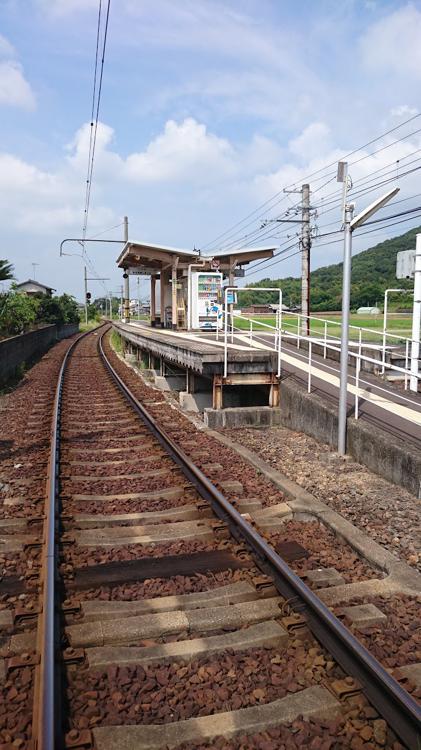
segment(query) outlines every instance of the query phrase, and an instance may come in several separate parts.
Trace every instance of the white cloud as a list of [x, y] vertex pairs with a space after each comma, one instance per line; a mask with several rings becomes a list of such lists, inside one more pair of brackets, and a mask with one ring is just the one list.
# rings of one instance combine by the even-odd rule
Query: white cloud
[[214, 175], [225, 176], [233, 171], [233, 150], [228, 141], [208, 132], [205, 125], [198, 122], [192, 118], [188, 118], [178, 125], [174, 120], [169, 120], [165, 125], [164, 131], [149, 143], [144, 152], [130, 154], [126, 160], [125, 173], [130, 179], [142, 182], [152, 182], [182, 180], [190, 179], [194, 182], [208, 182]]
[[390, 14], [371, 26], [361, 40], [361, 50], [364, 64], [372, 71], [378, 71], [384, 73], [394, 73], [402, 76], [409, 75], [418, 80], [421, 76], [421, 12], [411, 3]]
[[[96, 176], [110, 176], [110, 174], [117, 176], [122, 167], [122, 159], [115, 153], [109, 149], [113, 141], [114, 135], [114, 130], [109, 126], [99, 121], [96, 132], [96, 138], [94, 129], [92, 129], [92, 145], [95, 137], [95, 158], [94, 167]], [[85, 123], [81, 128], [79, 128], [71, 142], [65, 147], [69, 152], [68, 161], [74, 171], [80, 174], [86, 174], [91, 135], [91, 127], [89, 123]]]
[[9, 59], [15, 56], [15, 51], [13, 46], [4, 36], [0, 34], [0, 59], [5, 57]]
[[17, 62], [11, 61], [0, 62], [0, 105], [16, 106], [24, 109], [31, 110], [35, 109], [35, 97], [30, 85], [25, 78], [23, 72], [22, 68]]
[[396, 118], [397, 121], [400, 122], [403, 120], [408, 119], [416, 115], [418, 111], [417, 109], [408, 105], [401, 105], [396, 107], [392, 108], [390, 114], [392, 118]]
[[316, 158], [318, 155], [326, 153], [331, 147], [331, 137], [330, 130], [326, 124], [322, 122], [314, 122], [307, 126], [298, 137], [290, 141], [289, 146], [289, 151], [303, 161], [307, 161]]
[[30, 85], [24, 75], [22, 66], [14, 59], [16, 54], [15, 50], [13, 46], [6, 37], [0, 34], [0, 105], [13, 106], [32, 111], [35, 107], [35, 97]]
[[61, 17], [82, 11], [87, 11], [98, 8], [98, 0], [37, 0], [38, 4], [44, 12], [53, 17]]

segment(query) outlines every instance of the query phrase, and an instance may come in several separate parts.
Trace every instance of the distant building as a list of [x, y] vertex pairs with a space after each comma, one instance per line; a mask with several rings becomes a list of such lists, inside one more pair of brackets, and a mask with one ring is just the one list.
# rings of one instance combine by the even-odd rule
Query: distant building
[[379, 315], [380, 313], [380, 309], [375, 306], [371, 306], [373, 307], [367, 306], [369, 307], [361, 307], [357, 309], [357, 314], [360, 315]]
[[262, 315], [267, 314], [273, 314], [272, 306], [269, 304], [253, 304], [245, 308], [242, 308], [242, 312], [246, 314], [260, 314]]
[[37, 294], [43, 294], [47, 296], [52, 296], [53, 291], [57, 291], [52, 288], [34, 280], [28, 278], [28, 280], [15, 285], [16, 291], [23, 293], [29, 296]]
[[[246, 314], [271, 315], [277, 313], [279, 308], [279, 304], [269, 304], [252, 304], [247, 307], [242, 308], [242, 313]], [[284, 304], [282, 304], [282, 311], [285, 312], [291, 311], [291, 308]], [[293, 308], [294, 310], [298, 310], [300, 308]]]

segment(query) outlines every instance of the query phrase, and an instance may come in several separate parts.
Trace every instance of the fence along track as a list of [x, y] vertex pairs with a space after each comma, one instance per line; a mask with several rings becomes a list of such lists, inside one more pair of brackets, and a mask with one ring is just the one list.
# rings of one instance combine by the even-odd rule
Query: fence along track
[[[242, 516], [165, 432], [131, 392], [109, 362], [103, 347], [104, 332], [98, 340], [99, 354], [109, 374], [131, 406], [201, 495], [211, 506], [220, 519], [227, 523], [233, 536], [246, 542], [258, 557], [262, 566], [271, 575], [280, 594], [290, 601], [293, 608], [305, 617], [312, 632], [346, 671], [357, 679], [368, 698], [410, 750], [420, 750], [421, 710], [415, 701], [331, 612], [289, 567], [274, 550]], [[47, 488], [47, 504], [44, 525], [44, 546], [42, 562], [43, 582], [43, 599], [37, 634], [40, 660], [37, 672], [34, 705], [34, 743], [37, 750], [52, 750], [62, 743], [60, 718], [57, 704], [58, 686], [55, 656], [55, 636], [58, 632], [55, 603], [55, 578], [57, 562], [55, 552], [55, 534], [58, 523], [57, 512], [61, 399], [64, 374], [69, 357], [80, 340], [90, 333], [82, 336], [72, 345], [63, 362], [58, 381], [53, 414], [49, 477]]]

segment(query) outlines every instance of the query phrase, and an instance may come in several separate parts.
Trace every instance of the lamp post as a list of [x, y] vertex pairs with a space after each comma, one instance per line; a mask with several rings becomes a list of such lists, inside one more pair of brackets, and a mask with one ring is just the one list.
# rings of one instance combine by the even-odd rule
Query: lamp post
[[[387, 203], [399, 192], [399, 188], [394, 188], [371, 204], [353, 219], [354, 204], [347, 203], [347, 183], [344, 187], [344, 248], [342, 294], [342, 318], [340, 364], [340, 384], [338, 418], [338, 451], [339, 455], [345, 455], [346, 451], [347, 396], [348, 384], [349, 323], [350, 293], [352, 246], [352, 232], [363, 224], [374, 214]], [[345, 182], [339, 178], [339, 169], [338, 171], [338, 180]]]

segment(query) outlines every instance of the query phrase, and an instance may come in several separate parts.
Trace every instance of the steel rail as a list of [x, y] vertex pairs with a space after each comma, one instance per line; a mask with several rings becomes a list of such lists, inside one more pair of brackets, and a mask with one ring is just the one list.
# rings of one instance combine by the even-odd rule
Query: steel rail
[[57, 750], [61, 742], [58, 717], [57, 700], [60, 691], [56, 689], [58, 683], [57, 679], [56, 646], [59, 634], [56, 619], [57, 605], [55, 592], [57, 561], [57, 542], [56, 538], [59, 482], [60, 431], [62, 396], [65, 370], [70, 357], [79, 342], [93, 331], [89, 331], [80, 335], [71, 345], [64, 356], [57, 379], [51, 422], [50, 445], [46, 486], [46, 500], [45, 504], [41, 556], [39, 612], [37, 627], [37, 652], [39, 656], [39, 663], [36, 667], [34, 689], [32, 727], [32, 741], [36, 750]]
[[176, 462], [190, 482], [195, 486], [202, 498], [209, 502], [220, 519], [227, 523], [234, 537], [248, 543], [263, 564], [269, 568], [277, 589], [286, 599], [291, 600], [291, 608], [297, 610], [306, 618], [309, 628], [347, 673], [351, 674], [359, 683], [361, 688], [378, 711], [410, 750], [421, 750], [421, 708], [408, 692], [402, 687], [297, 575], [275, 551], [245, 519], [169, 436], [136, 398], [108, 360], [103, 347], [104, 332], [98, 339], [98, 347], [103, 363], [124, 396], [160, 443]]

